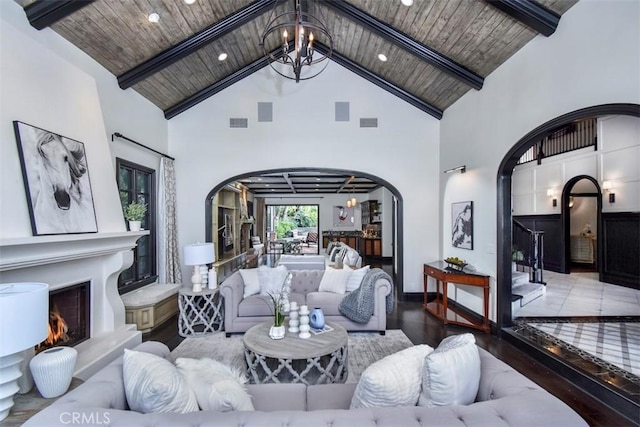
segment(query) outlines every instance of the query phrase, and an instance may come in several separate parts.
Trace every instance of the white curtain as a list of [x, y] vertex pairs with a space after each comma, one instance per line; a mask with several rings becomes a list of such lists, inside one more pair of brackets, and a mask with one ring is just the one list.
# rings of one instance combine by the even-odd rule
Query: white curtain
[[159, 193], [159, 231], [158, 235], [159, 247], [159, 283], [182, 283], [179, 249], [177, 237], [176, 204], [176, 190], [175, 179], [174, 160], [163, 157], [160, 164]]

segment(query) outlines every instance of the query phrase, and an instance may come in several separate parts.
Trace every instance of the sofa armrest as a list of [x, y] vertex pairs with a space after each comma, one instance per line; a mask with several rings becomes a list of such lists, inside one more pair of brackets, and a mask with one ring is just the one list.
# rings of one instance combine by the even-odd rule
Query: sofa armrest
[[244, 282], [239, 271], [236, 271], [221, 283], [220, 288], [220, 294], [224, 299], [224, 325], [232, 325], [234, 320], [238, 317], [238, 313], [239, 305], [243, 298], [244, 294]]

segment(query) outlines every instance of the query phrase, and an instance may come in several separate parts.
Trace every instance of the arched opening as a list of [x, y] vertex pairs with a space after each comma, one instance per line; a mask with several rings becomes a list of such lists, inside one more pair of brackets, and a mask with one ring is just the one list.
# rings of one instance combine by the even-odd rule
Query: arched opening
[[227, 179], [216, 186], [210, 191], [205, 199], [205, 235], [209, 242], [212, 235], [212, 200], [216, 194], [228, 184], [252, 176], [256, 176], [266, 174], [311, 171], [342, 174], [359, 176], [367, 178], [386, 188], [392, 195], [394, 199], [394, 206], [392, 218], [393, 262], [395, 274], [395, 287], [398, 298], [402, 299], [403, 291], [403, 202], [402, 196], [398, 190], [391, 184], [383, 179], [365, 172], [350, 170], [323, 168], [284, 168], [253, 171], [234, 176]]
[[598, 239], [602, 225], [602, 194], [597, 179], [587, 175], [580, 175], [570, 179], [565, 185], [562, 194], [562, 208], [561, 212], [563, 228], [564, 256], [564, 264], [561, 272], [569, 273], [576, 270], [587, 271], [597, 271], [602, 282], [602, 238]]
[[[607, 104], [589, 107], [571, 112], [551, 120], [528, 133], [515, 144], [504, 157], [498, 169], [497, 190], [497, 241], [498, 245], [497, 258], [497, 316], [496, 320], [498, 333], [502, 334], [503, 330], [512, 326], [511, 290], [512, 276], [512, 268], [511, 264], [512, 254], [512, 178], [513, 170], [521, 156], [538, 141], [548, 136], [556, 129], [571, 122], [589, 117], [608, 115], [623, 115], [640, 117], [640, 105], [636, 104]], [[566, 203], [568, 204], [568, 194]]]

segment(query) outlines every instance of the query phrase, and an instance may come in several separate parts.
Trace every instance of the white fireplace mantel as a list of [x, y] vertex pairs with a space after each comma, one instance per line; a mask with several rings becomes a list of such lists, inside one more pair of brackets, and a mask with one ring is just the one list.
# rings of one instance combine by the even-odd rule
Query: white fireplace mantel
[[135, 232], [126, 232], [56, 235], [5, 239], [0, 239], [0, 272], [86, 258], [111, 254], [132, 249], [136, 246], [136, 242], [141, 236], [149, 234], [148, 230]]

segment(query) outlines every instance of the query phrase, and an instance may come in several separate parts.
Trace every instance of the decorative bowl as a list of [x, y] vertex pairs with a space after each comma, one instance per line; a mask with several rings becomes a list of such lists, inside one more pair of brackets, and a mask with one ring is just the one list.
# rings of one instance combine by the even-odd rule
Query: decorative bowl
[[443, 260], [448, 264], [447, 268], [456, 271], [463, 271], [464, 267], [468, 265], [467, 263], [461, 260], [454, 260], [447, 258]]

